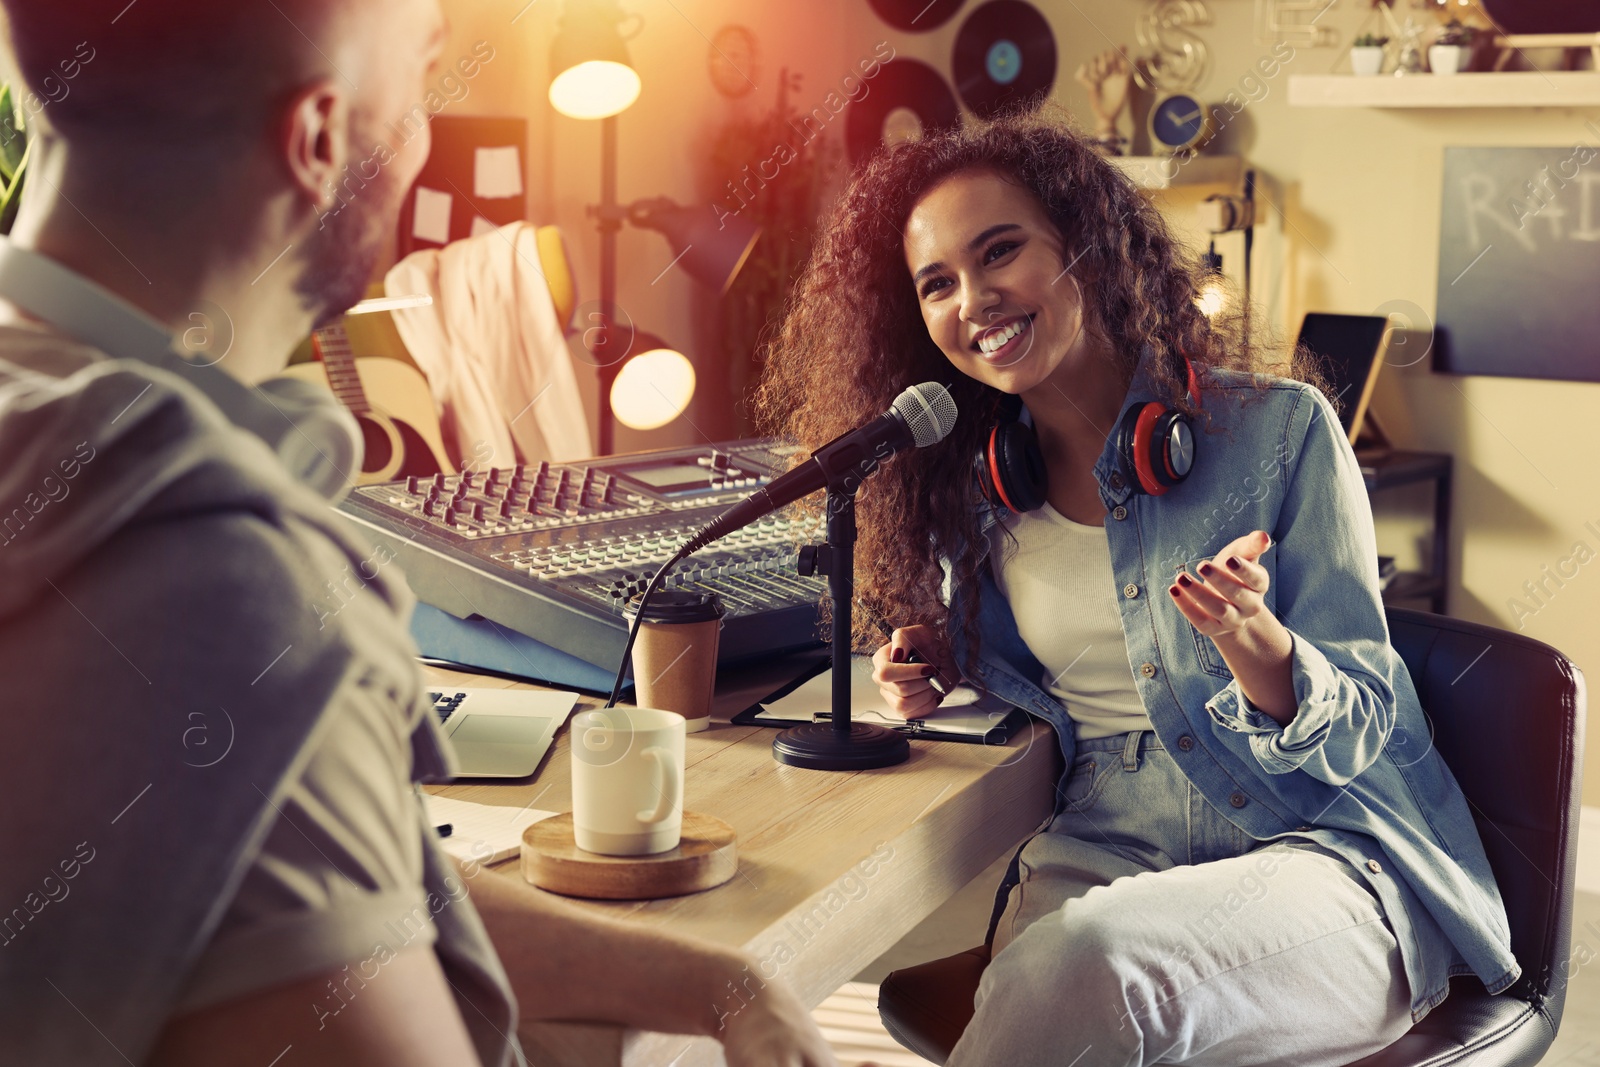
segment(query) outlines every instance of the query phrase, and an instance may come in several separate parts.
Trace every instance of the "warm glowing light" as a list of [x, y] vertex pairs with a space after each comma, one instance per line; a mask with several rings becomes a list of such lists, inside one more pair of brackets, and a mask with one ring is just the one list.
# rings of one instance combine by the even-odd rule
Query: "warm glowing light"
[[612, 386], [609, 402], [617, 420], [634, 430], [649, 430], [663, 426], [682, 415], [692, 398], [696, 383], [695, 369], [684, 355], [671, 349], [658, 348], [639, 354], [625, 362]]
[[642, 84], [638, 73], [624, 63], [591, 59], [568, 68], [552, 81], [549, 91], [550, 102], [561, 114], [578, 119], [599, 119], [615, 115], [627, 109], [639, 96]]
[[1212, 318], [1222, 311], [1227, 303], [1227, 294], [1219, 282], [1212, 282], [1205, 285], [1195, 301], [1196, 305], [1207, 318]]

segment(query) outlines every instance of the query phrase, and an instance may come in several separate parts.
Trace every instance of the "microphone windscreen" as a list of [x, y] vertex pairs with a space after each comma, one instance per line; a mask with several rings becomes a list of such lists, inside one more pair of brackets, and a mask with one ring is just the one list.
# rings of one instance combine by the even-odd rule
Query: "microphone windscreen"
[[891, 409], [907, 426], [917, 448], [925, 447], [942, 440], [953, 430], [957, 417], [957, 407], [948, 389], [936, 382], [926, 382], [908, 388], [901, 393], [892, 404]]

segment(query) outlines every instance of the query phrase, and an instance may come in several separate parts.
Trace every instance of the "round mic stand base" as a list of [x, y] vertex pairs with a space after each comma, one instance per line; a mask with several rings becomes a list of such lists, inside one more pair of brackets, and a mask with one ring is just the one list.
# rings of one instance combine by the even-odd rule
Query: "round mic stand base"
[[847, 735], [835, 730], [831, 722], [817, 722], [785, 729], [773, 741], [773, 756], [778, 762], [803, 768], [823, 770], [859, 770], [890, 766], [904, 762], [909, 758], [910, 746], [906, 737], [888, 728], [866, 723], [852, 722]]

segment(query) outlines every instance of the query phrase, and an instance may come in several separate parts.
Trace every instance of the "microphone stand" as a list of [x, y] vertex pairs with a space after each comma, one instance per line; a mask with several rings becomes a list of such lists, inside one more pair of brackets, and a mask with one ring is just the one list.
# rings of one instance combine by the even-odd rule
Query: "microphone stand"
[[830, 722], [802, 724], [782, 731], [773, 741], [773, 758], [787, 765], [820, 770], [858, 770], [896, 765], [909, 759], [910, 746], [905, 736], [879, 725], [851, 722], [852, 656], [853, 553], [856, 539], [855, 494], [862, 477], [853, 469], [830, 475], [827, 485], [826, 543], [800, 549], [799, 572], [810, 577], [819, 571], [827, 575], [832, 603], [832, 709]]

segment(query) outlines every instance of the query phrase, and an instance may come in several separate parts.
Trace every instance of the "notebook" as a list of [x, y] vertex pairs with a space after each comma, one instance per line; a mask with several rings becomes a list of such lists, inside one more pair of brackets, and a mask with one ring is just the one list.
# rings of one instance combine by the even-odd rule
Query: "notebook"
[[[972, 687], [958, 684], [926, 718], [908, 720], [889, 709], [871, 676], [872, 666], [870, 657], [859, 655], [852, 657], [852, 720], [885, 726], [914, 737], [988, 744], [1004, 744], [1014, 731], [1027, 724], [1027, 714], [992, 695], [982, 696]], [[781, 727], [831, 719], [832, 693], [831, 662], [825, 661], [732, 719], [736, 724]]]
[[439, 844], [444, 851], [458, 859], [487, 864], [518, 856], [522, 832], [527, 826], [558, 813], [539, 809], [479, 804], [429, 793], [422, 793], [429, 824], [434, 827], [451, 826], [450, 836], [439, 837]]

